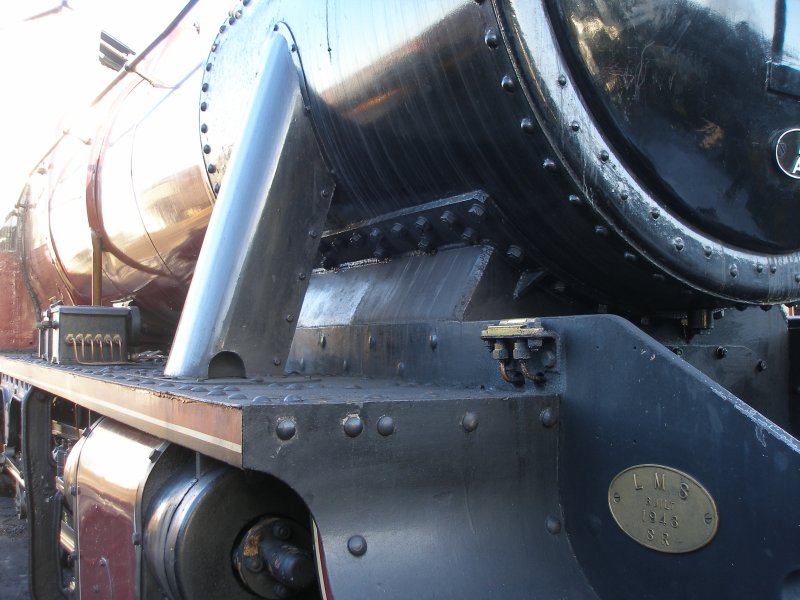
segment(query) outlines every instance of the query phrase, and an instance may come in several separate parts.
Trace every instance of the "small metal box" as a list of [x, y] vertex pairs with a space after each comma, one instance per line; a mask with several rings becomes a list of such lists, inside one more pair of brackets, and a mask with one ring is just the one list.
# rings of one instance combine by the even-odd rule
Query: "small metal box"
[[130, 359], [131, 349], [138, 343], [139, 311], [136, 307], [73, 306], [53, 305], [43, 314], [43, 319], [39, 325], [39, 357], [53, 363], [64, 364], [102, 364], [126, 362]]

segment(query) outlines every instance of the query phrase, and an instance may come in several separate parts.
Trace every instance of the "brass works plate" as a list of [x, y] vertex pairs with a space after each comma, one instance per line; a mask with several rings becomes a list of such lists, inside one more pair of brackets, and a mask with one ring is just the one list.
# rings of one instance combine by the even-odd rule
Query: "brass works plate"
[[608, 493], [608, 501], [611, 514], [622, 530], [635, 541], [650, 549], [667, 553], [686, 553], [703, 547], [713, 539], [718, 527], [718, 514], [716, 504], [707, 490], [696, 480], [684, 472], [662, 465], [645, 464], [629, 467], [618, 474], [611, 482]]

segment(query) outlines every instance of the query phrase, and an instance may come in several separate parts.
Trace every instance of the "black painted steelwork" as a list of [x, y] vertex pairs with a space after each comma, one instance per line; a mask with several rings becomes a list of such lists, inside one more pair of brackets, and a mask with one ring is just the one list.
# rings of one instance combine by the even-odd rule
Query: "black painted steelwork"
[[[34, 514], [34, 574], [47, 586], [68, 568], [73, 551], [89, 574], [126, 573], [127, 583], [66, 578], [68, 590], [127, 598], [461, 598], [758, 598], [787, 600], [798, 593], [797, 493], [797, 328], [781, 303], [800, 300], [800, 256], [792, 211], [798, 193], [794, 155], [800, 116], [792, 85], [800, 44], [794, 3], [632, 2], [493, 0], [283, 2], [242, 0], [219, 25], [191, 27], [188, 48], [206, 39], [205, 53], [147, 65], [180, 75], [170, 90], [122, 89], [96, 144], [64, 160], [63, 176], [34, 177], [26, 213], [26, 255], [35, 297], [63, 287], [75, 302], [88, 295], [87, 253], [59, 254], [74, 234], [56, 215], [85, 200], [90, 228], [108, 233], [112, 210], [102, 215], [103, 195], [135, 217], [95, 250], [110, 289], [143, 308], [143, 339], [168, 339], [197, 265], [171, 353], [145, 352], [113, 365], [49, 365], [35, 358], [1, 357], [5, 450], [25, 439], [25, 480]], [[639, 512], [622, 514], [613, 485], [657, 469], [652, 507], [671, 508], [663, 473], [678, 477], [705, 499], [704, 509], [650, 524], [678, 529], [685, 517], [700, 527], [677, 554], [661, 531], [637, 531]], [[47, 538], [46, 498], [83, 478], [88, 497], [60, 502], [61, 540]], [[80, 532], [81, 511], [101, 515], [122, 534]], [[128, 462], [104, 460], [140, 439], [148, 440]], [[196, 113], [193, 144], [179, 132]], [[112, 539], [124, 548], [95, 557]], [[176, 30], [169, 47], [181, 48], [185, 41]], [[91, 186], [81, 168], [89, 154]], [[199, 262], [198, 243], [211, 219]]]
[[[543, 319], [543, 325], [560, 333], [564, 342], [564, 384], [561, 408], [561, 454], [559, 480], [567, 533], [583, 568], [599, 596], [613, 598], [790, 598], [795, 593], [800, 559], [794, 528], [800, 517], [793, 490], [800, 461], [800, 442], [626, 321], [610, 317], [598, 316], [567, 319]], [[686, 555], [661, 554], [632, 542], [612, 520], [606, 495], [611, 478], [628, 466], [645, 463], [667, 464], [679, 468], [701, 481], [718, 503], [719, 530], [714, 540], [705, 547]]]
[[51, 409], [52, 397], [41, 390], [30, 388], [21, 400], [22, 418], [22, 451], [26, 493], [29, 535], [29, 583], [32, 596], [37, 599], [50, 600], [60, 599], [66, 596], [65, 584], [61, 580], [61, 566], [59, 562], [58, 544], [61, 501], [55, 483], [55, 466], [52, 461], [50, 438], [51, 434]]

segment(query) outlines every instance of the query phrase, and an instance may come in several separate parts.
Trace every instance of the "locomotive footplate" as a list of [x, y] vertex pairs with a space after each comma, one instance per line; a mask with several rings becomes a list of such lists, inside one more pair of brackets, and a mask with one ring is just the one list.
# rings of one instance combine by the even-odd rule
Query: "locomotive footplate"
[[[800, 518], [797, 503], [800, 442], [626, 320], [606, 315], [516, 321], [485, 329], [495, 351], [501, 339], [513, 354], [495, 353], [498, 360], [527, 360], [532, 373], [541, 368], [546, 377], [504, 384], [499, 373], [485, 386], [416, 384], [401, 379], [297, 376], [220, 380], [164, 378], [162, 364], [89, 368], [51, 365], [27, 358], [0, 357], [4, 391], [20, 396], [34, 386], [161, 438], [224, 461], [250, 474], [265, 473], [294, 490], [313, 518], [316, 562], [324, 598], [542, 597], [551, 598], [788, 598], [798, 590], [800, 555], [796, 541]], [[514, 357], [515, 335], [526, 341]], [[209, 481], [208, 498], [221, 492]], [[166, 496], [181, 495], [177, 486]]]

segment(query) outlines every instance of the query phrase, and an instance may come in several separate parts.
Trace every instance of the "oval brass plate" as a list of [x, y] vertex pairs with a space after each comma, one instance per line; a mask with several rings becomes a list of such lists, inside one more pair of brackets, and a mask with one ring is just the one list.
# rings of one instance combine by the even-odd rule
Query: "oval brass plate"
[[619, 473], [611, 482], [608, 493], [609, 508], [616, 522], [624, 532], [634, 540], [647, 548], [666, 553], [685, 553], [701, 548], [710, 542], [716, 534], [718, 526], [718, 514], [716, 505], [711, 495], [699, 482], [684, 472], [663, 465], [645, 464], [630, 467]]

